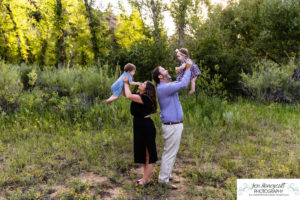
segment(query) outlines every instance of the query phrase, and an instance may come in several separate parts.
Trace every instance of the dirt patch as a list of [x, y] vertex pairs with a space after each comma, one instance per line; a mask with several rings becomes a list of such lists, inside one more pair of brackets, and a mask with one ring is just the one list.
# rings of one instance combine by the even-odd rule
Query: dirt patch
[[70, 190], [64, 186], [60, 185], [56, 186], [51, 187], [51, 190], [55, 191], [51, 194], [50, 193], [50, 198], [51, 200], [53, 199], [57, 199], [58, 195], [64, 193], [62, 192], [67, 192]]
[[[184, 195], [187, 193], [188, 189], [188, 184], [186, 184], [186, 180], [183, 174], [184, 168], [184, 164], [181, 159], [177, 159], [177, 163], [175, 163], [175, 164], [172, 175], [174, 180], [177, 180], [174, 182], [171, 181], [170, 183], [178, 187], [178, 189], [176, 190], [171, 190], [168, 198], [169, 200], [173, 200], [184, 199]], [[177, 182], [178, 181], [180, 182]]]
[[105, 196], [101, 199], [105, 200], [109, 200], [114, 199], [120, 196], [122, 189], [121, 187], [117, 187], [113, 189], [109, 189], [107, 192], [110, 194]]
[[85, 183], [88, 183], [90, 185], [94, 185], [103, 183], [109, 180], [107, 179], [109, 178], [102, 176], [98, 175], [91, 172], [87, 172], [87, 173], [80, 174], [80, 180]]

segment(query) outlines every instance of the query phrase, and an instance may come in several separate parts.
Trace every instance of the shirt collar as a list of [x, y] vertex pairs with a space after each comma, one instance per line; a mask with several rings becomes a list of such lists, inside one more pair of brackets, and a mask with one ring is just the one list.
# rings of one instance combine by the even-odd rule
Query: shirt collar
[[164, 84], [168, 84], [165, 82], [161, 82], [157, 85], [159, 86]]

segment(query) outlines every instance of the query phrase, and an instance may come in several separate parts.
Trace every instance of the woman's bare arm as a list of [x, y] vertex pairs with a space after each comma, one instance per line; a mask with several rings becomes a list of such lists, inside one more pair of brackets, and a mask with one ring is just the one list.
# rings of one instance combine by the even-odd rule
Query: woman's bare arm
[[142, 104], [143, 104], [143, 102], [140, 96], [135, 94], [132, 94], [129, 87], [128, 78], [127, 76], [124, 76], [124, 87], [125, 97], [130, 100], [134, 102], [136, 102]]
[[133, 82], [129, 82], [129, 85], [139, 86], [141, 83], [139, 82], [135, 82], [131, 81]]

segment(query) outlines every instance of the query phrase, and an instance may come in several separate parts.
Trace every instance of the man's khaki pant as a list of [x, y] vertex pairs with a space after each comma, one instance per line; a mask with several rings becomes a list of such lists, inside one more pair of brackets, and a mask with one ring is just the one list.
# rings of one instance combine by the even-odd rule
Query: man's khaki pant
[[176, 158], [177, 153], [179, 149], [182, 131], [183, 131], [183, 125], [181, 122], [180, 124], [168, 125], [162, 125], [163, 136], [165, 144], [164, 149], [161, 160], [161, 167], [159, 175], [159, 181], [162, 182], [169, 182]]

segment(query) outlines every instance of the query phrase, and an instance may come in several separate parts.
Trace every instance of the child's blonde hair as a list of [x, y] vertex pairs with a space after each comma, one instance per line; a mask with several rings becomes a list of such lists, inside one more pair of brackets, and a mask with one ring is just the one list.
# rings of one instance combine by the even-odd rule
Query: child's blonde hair
[[136, 66], [135, 65], [131, 63], [127, 63], [124, 67], [124, 71], [126, 72], [130, 72], [134, 70], [136, 70]]

